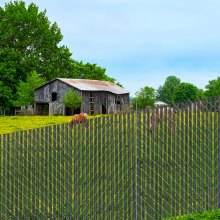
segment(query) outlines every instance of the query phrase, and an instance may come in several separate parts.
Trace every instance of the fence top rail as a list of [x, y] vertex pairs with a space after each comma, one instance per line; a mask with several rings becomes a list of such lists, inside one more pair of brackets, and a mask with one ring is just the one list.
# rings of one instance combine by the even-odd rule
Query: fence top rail
[[[218, 97], [212, 97], [195, 101], [193, 102], [188, 101], [188, 102], [178, 104], [171, 106], [168, 105], [164, 106], [165, 105], [154, 107], [147, 107], [144, 109], [134, 109], [129, 111], [123, 112], [118, 113], [111, 116], [114, 118], [118, 117], [118, 115], [141, 113], [143, 114], [147, 114], [147, 112], [152, 112], [156, 113], [157, 111], [162, 112], [170, 111], [175, 113], [185, 111], [193, 111], [198, 110], [202, 112], [218, 112], [220, 108], [220, 96]], [[41, 127], [26, 129], [18, 131], [4, 133], [0, 135], [0, 137], [4, 135], [11, 134], [15, 133], [14, 134], [26, 131], [31, 132], [35, 131], [39, 129], [44, 129], [51, 128], [55, 126], [61, 126], [68, 127], [69, 122], [65, 122], [65, 123], [56, 124], [43, 126]], [[100, 116], [96, 117], [87, 119], [91, 122], [95, 121], [95, 118], [100, 117]], [[101, 118], [110, 116], [109, 115], [107, 115], [109, 114], [101, 116]]]

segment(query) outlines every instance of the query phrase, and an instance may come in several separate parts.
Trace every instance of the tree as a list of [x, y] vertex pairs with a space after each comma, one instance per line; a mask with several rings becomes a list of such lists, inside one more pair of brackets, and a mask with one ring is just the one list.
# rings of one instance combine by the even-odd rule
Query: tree
[[218, 78], [214, 80], [210, 80], [208, 84], [205, 86], [206, 90], [204, 91], [204, 95], [207, 97], [213, 97], [220, 96], [220, 77], [218, 77]]
[[26, 7], [25, 3], [22, 1], [13, 1], [15, 2], [6, 3], [4, 8], [0, 7], [0, 80], [3, 84], [4, 93], [11, 93], [11, 95], [2, 97], [5, 101], [1, 103], [3, 106], [7, 107], [7, 103], [12, 103], [10, 98], [16, 99], [16, 94], [18, 83], [26, 80], [28, 74], [34, 70], [44, 77], [49, 80], [58, 76], [64, 75], [72, 71], [73, 61], [69, 49], [64, 46], [60, 45], [62, 38], [61, 32], [56, 23], [51, 24], [46, 16], [46, 10], [42, 12], [38, 12], [38, 7], [33, 3], [32, 3]]
[[76, 92], [72, 90], [68, 90], [64, 96], [63, 99], [63, 103], [64, 101], [65, 106], [71, 109], [71, 114], [73, 114], [75, 109], [79, 108], [81, 105], [82, 101], [82, 97], [78, 95], [77, 94]]
[[155, 102], [156, 98], [156, 96], [154, 88], [146, 86], [146, 87], [139, 89], [141, 90], [137, 92], [136, 91], [135, 96], [132, 101], [134, 109], [135, 107], [136, 103], [139, 108], [144, 108], [148, 106], [153, 106]]
[[18, 99], [19, 100], [16, 100], [14, 104], [17, 106], [26, 106], [30, 104], [33, 105], [34, 103], [34, 90], [38, 87], [46, 83], [46, 81], [44, 78], [40, 77], [36, 71], [34, 71], [30, 73], [32, 74], [27, 76], [26, 82], [20, 81], [17, 89]]
[[98, 64], [92, 64], [88, 63], [84, 64], [81, 60], [80, 62], [74, 60], [73, 63], [73, 69], [72, 73], [70, 73], [68, 77], [72, 78], [87, 79], [96, 80], [100, 80], [109, 81], [118, 85], [122, 87], [122, 85], [113, 78], [110, 77], [106, 75], [106, 69], [99, 66], [96, 65]]
[[198, 89], [197, 92], [198, 99], [202, 99], [206, 97], [205, 96], [203, 89]]
[[180, 83], [181, 82], [180, 79], [174, 76], [171, 76], [167, 77], [164, 84], [157, 89], [157, 94], [156, 99], [162, 101], [163, 101], [169, 104], [174, 104], [173, 95], [176, 88]]
[[4, 7], [0, 7], [0, 74], [1, 88], [0, 103], [1, 107], [6, 108], [12, 107], [15, 100], [17, 100], [17, 93], [18, 83], [21, 81], [25, 82], [29, 73], [36, 71], [39, 75], [47, 80], [53, 79], [57, 77], [65, 77], [89, 79], [95, 79], [111, 81], [119, 85], [114, 78], [108, 77], [105, 73], [105, 69], [97, 66], [94, 64], [85, 64], [76, 61], [71, 58], [72, 54], [67, 47], [61, 44], [63, 36], [62, 35], [60, 29], [56, 23], [51, 23], [46, 16], [46, 10], [40, 12], [38, 8], [33, 2], [27, 6], [26, 6], [24, 1], [17, 0], [13, 2], [6, 3]]
[[198, 93], [198, 88], [192, 84], [188, 83], [181, 83], [180, 85], [176, 87], [173, 97], [175, 103], [181, 103], [189, 101], [193, 101], [198, 99], [199, 91]]
[[0, 108], [6, 109], [10, 108], [13, 104], [11, 100], [13, 99], [13, 93], [11, 88], [6, 85], [1, 81], [0, 82]]

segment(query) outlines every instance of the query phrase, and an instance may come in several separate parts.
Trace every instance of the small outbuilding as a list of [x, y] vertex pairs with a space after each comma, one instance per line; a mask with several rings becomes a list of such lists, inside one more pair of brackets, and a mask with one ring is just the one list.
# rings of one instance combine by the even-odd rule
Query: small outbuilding
[[98, 114], [114, 114], [119, 112], [128, 110], [130, 105], [129, 92], [119, 86], [107, 81], [80, 79], [57, 78], [35, 89], [35, 114], [40, 115], [70, 115], [70, 109], [66, 108], [63, 102], [63, 98], [67, 91], [74, 90], [78, 95], [82, 97], [83, 101], [80, 108], [75, 111], [75, 113], [84, 112], [91, 115]]
[[167, 106], [168, 104], [162, 101], [155, 101], [154, 105], [155, 107], [162, 106]]

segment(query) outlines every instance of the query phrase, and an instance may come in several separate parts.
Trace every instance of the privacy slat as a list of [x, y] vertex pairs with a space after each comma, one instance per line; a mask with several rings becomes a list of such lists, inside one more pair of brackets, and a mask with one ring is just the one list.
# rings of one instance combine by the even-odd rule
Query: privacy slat
[[162, 106], [155, 108], [149, 108], [139, 111], [106, 116], [101, 118], [89, 119], [86, 127], [82, 124], [74, 124], [72, 129], [67, 124], [57, 125], [0, 135], [0, 219], [7, 219], [45, 219], [49, 218], [58, 219], [145, 219], [154, 220], [196, 212], [220, 208], [220, 186], [219, 182], [220, 170], [219, 156], [220, 152], [220, 104], [220, 98], [216, 97], [191, 103], [190, 102], [171, 107]]

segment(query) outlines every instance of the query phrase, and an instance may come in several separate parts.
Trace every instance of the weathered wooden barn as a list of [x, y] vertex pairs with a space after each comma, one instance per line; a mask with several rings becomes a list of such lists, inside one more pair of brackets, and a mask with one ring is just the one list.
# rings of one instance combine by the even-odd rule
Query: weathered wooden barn
[[75, 91], [78, 95], [82, 96], [83, 100], [80, 109], [77, 109], [75, 113], [84, 112], [90, 115], [99, 114], [113, 114], [117, 113], [121, 111], [128, 110], [130, 105], [129, 92], [122, 88], [110, 82], [106, 81], [95, 80], [77, 79], [57, 78], [35, 89], [35, 114], [40, 115], [70, 115], [70, 109], [66, 108], [63, 102], [63, 98], [66, 92], [71, 89]]

